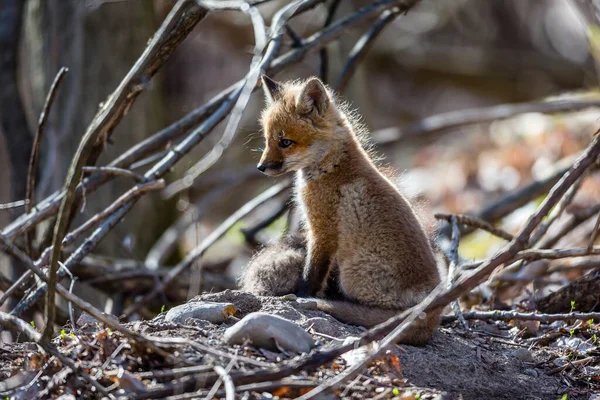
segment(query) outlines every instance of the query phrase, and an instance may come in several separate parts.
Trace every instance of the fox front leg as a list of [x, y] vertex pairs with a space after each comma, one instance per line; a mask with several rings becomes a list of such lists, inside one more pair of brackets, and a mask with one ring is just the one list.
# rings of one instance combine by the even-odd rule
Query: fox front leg
[[319, 292], [329, 271], [331, 261], [331, 257], [329, 253], [325, 248], [312, 245], [309, 241], [307, 255], [299, 286], [298, 295], [300, 297], [314, 296]]

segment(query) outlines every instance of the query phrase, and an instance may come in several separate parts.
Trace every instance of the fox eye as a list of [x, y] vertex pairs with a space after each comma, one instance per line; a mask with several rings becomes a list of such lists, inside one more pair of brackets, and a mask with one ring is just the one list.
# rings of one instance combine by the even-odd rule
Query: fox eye
[[294, 143], [292, 140], [288, 139], [281, 139], [279, 142], [279, 147], [283, 148], [287, 148], [288, 147]]

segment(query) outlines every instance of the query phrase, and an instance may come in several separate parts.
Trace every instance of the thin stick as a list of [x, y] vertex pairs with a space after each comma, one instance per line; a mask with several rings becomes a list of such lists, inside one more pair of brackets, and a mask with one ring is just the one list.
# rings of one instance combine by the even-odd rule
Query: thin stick
[[28, 202], [27, 200], [17, 200], [19, 201], [14, 201], [12, 202], [0, 204], [0, 210], [6, 210], [21, 207], [25, 206]]
[[[555, 170], [547, 176], [538, 180], [532, 182], [522, 188], [508, 194], [494, 202], [487, 205], [473, 215], [479, 219], [492, 223], [499, 220], [512, 212], [528, 203], [532, 200], [549, 191], [569, 169], [575, 160], [575, 157], [568, 157], [558, 162], [555, 166]], [[440, 236], [450, 237], [450, 227], [446, 226], [440, 232]], [[465, 235], [473, 231], [476, 228], [464, 226], [461, 230], [461, 234]]]
[[564, 211], [572, 201], [582, 184], [585, 174], [572, 186], [566, 194], [552, 211], [550, 215], [546, 220], [542, 221], [537, 229], [532, 235], [529, 246], [532, 247], [539, 242], [539, 241], [548, 230], [551, 225], [562, 215]]
[[600, 214], [599, 214], [596, 221], [595, 225], [590, 236], [590, 238], [588, 246], [588, 250], [591, 251], [594, 245], [596, 239], [598, 235], [600, 228]]
[[507, 232], [500, 228], [498, 228], [487, 222], [479, 218], [473, 216], [463, 215], [457, 215], [438, 213], [433, 216], [437, 219], [442, 219], [450, 222], [452, 218], [456, 218], [457, 222], [462, 225], [470, 226], [476, 228], [484, 230], [492, 234], [505, 240], [509, 241], [513, 240], [513, 235]]
[[[35, 184], [38, 162], [39, 151], [45, 128], [51, 109], [61, 84], [68, 71], [67, 67], [61, 67], [54, 79], [48, 93], [41, 113], [39, 117], [37, 129], [34, 138], [33, 145], [30, 156], [27, 174], [26, 193], [25, 214], [30, 212], [35, 200]], [[33, 257], [32, 250], [32, 240], [31, 236], [28, 232], [25, 236], [25, 253]]]
[[[319, 75], [321, 79], [324, 83], [328, 83], [329, 60], [327, 47], [323, 46], [319, 51], [320, 65]], [[326, 28], [331, 24], [333, 20], [338, 7], [340, 3], [340, 0], [332, 0], [328, 8], [325, 22], [322, 28]]]
[[[600, 312], [584, 313], [574, 312], [570, 313], [556, 314], [532, 313], [526, 313], [511, 311], [503, 311], [497, 310], [487, 312], [479, 311], [463, 313], [463, 317], [468, 320], [488, 320], [499, 321], [522, 320], [527, 320], [538, 321], [548, 323], [556, 321], [560, 321], [579, 320], [588, 321], [592, 319], [595, 321], [600, 321]], [[442, 316], [442, 323], [447, 323], [455, 321], [458, 318], [455, 316]]]
[[[448, 290], [453, 287], [459, 262], [459, 255], [458, 250], [460, 239], [460, 230], [457, 216], [450, 216], [450, 222], [452, 226], [452, 230], [450, 254], [450, 264], [448, 269], [447, 288]], [[453, 311], [465, 329], [469, 331], [469, 326], [462, 316], [462, 312], [460, 308], [459, 302], [456, 300], [451, 303]]]
[[143, 176], [136, 173], [130, 170], [122, 168], [106, 166], [100, 167], [87, 166], [83, 168], [84, 174], [99, 173], [97, 174], [110, 174], [116, 176], [123, 176], [133, 178], [137, 182], [143, 182]]
[[600, 154], [600, 135], [596, 135], [586, 150], [569, 170], [552, 189], [537, 210], [530, 218], [517, 236], [498, 254], [490, 260], [484, 263], [471, 274], [461, 279], [456, 286], [442, 294], [437, 298], [432, 306], [428, 307], [427, 311], [444, 306], [459, 296], [466, 291], [471, 289], [484, 279], [499, 266], [513, 260], [514, 256], [528, 244], [530, 236], [534, 230], [548, 213], [557, 203], [567, 191], [591, 165], [593, 165]]
[[371, 25], [367, 32], [364, 33], [351, 50], [344, 68], [341, 73], [335, 86], [335, 90], [341, 93], [344, 92], [351, 78], [366, 55], [372, 44], [383, 30], [401, 13], [398, 8], [390, 10], [385, 10], [380, 16], [375, 23]]
[[49, 354], [55, 357], [64, 365], [70, 368], [74, 372], [94, 387], [101, 393], [111, 399], [116, 399], [109, 392], [86, 372], [76, 365], [73, 361], [62, 354], [48, 341], [43, 338], [36, 330], [23, 320], [9, 314], [0, 311], [0, 325], [16, 333], [23, 334], [32, 342], [36, 342]]
[[290, 188], [291, 182], [287, 180], [272, 187], [247, 203], [229, 217], [194, 249], [186, 256], [186, 258], [176, 265], [169, 273], [150, 293], [146, 294], [142, 300], [135, 303], [124, 311], [123, 317], [127, 317], [137, 310], [143, 305], [147, 305], [154, 297], [160, 293], [180, 274], [185, 270], [192, 266], [206, 251], [210, 247], [226, 233], [230, 228], [260, 205], [269, 200], [274, 196], [285, 191]]

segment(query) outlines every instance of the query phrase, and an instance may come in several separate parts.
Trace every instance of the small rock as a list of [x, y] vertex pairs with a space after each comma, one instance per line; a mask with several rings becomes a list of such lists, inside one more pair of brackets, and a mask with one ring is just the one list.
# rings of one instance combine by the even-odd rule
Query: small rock
[[297, 306], [298, 304], [298, 308], [306, 310], [318, 310], [317, 306], [317, 302], [314, 300], [302, 298], [297, 298], [296, 301]]
[[360, 340], [360, 337], [351, 336], [347, 336], [343, 343], [343, 346], [345, 346], [352, 343], [356, 342]]
[[554, 359], [553, 362], [553, 364], [559, 367], [561, 367], [567, 364], [568, 360], [569, 359], [565, 356], [561, 357], [559, 357]]
[[519, 348], [509, 353], [510, 355], [511, 356], [521, 361], [526, 362], [534, 362], [534, 359], [530, 351], [524, 348]]
[[561, 337], [555, 341], [550, 347], [557, 347], [564, 348], [581, 352], [585, 353], [596, 349], [596, 346], [586, 342], [580, 338], [576, 337]]
[[295, 301], [299, 298], [294, 294], [289, 294], [282, 296], [283, 301], [284, 300], [291, 301]]
[[208, 321], [215, 324], [219, 324], [225, 321], [229, 317], [238, 311], [234, 305], [230, 303], [204, 302], [189, 302], [173, 308], [168, 311], [165, 317], [166, 322], [184, 323], [187, 319], [191, 318]]
[[298, 353], [309, 352], [314, 345], [314, 340], [306, 331], [297, 325], [287, 320], [277, 316], [261, 312], [257, 312], [246, 315], [242, 320], [226, 330], [224, 336], [224, 340], [229, 344], [242, 344], [248, 339], [254, 347], [260, 347], [275, 351], [279, 351], [278, 347]]
[[540, 375], [539, 374], [535, 369], [525, 369], [523, 372], [523, 374], [536, 378]]

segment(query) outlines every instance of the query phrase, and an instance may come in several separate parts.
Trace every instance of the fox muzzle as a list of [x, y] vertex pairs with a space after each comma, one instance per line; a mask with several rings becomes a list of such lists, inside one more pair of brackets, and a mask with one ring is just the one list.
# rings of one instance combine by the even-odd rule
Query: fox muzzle
[[281, 161], [275, 161], [271, 162], [261, 163], [257, 165], [257, 169], [262, 172], [264, 173], [268, 170], [275, 172], [281, 169], [283, 162]]

